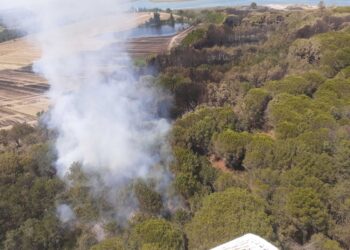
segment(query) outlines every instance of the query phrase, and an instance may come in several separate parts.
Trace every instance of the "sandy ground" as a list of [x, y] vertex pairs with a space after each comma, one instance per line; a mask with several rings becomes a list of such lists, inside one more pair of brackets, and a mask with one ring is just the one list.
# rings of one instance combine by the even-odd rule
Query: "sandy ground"
[[175, 36], [172, 37], [168, 45], [168, 50], [170, 50], [175, 47], [176, 47], [181, 44], [182, 41], [187, 35], [188, 34], [194, 29], [194, 26], [193, 26], [191, 27], [190, 27], [182, 32], [181, 32]]
[[[6, 129], [18, 122], [26, 122], [32, 124], [36, 123], [38, 113], [47, 110], [49, 106], [49, 101], [45, 94], [49, 87], [45, 79], [32, 73], [30, 66], [34, 61], [39, 59], [41, 55], [41, 51], [35, 44], [31, 43], [32, 37], [29, 36], [25, 38], [11, 40], [0, 44], [0, 129]], [[134, 22], [124, 24], [122, 28], [114, 25], [117, 19], [110, 17], [98, 20], [93, 20], [68, 26], [62, 32], [67, 35], [72, 34], [76, 37], [80, 36], [85, 39], [87, 35], [82, 32], [87, 30], [86, 27], [97, 27], [92, 29], [88, 28], [90, 40], [84, 41], [84, 47], [77, 43], [76, 50], [66, 52], [69, 53], [74, 53], [87, 50], [97, 50], [102, 47], [119, 42], [112, 39], [96, 39], [99, 35], [117, 32], [135, 27], [147, 21], [153, 15], [150, 13], [137, 13]], [[184, 31], [176, 36], [156, 37], [143, 38], [135, 39], [129, 42], [128, 51], [131, 55], [137, 57], [166, 52], [179, 43], [188, 31]], [[161, 18], [165, 19], [169, 18], [169, 14], [162, 13]]]
[[224, 160], [220, 159], [216, 159], [215, 155], [211, 155], [209, 158], [209, 160], [213, 168], [214, 168], [225, 173], [229, 173], [233, 172], [233, 170], [229, 168], [226, 164]]

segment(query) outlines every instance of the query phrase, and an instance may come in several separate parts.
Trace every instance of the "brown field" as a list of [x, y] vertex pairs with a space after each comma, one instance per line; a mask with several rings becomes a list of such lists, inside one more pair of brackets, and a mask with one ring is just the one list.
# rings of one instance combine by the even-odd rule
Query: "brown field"
[[[137, 13], [133, 22], [123, 24], [123, 27], [114, 24], [119, 20], [118, 18], [108, 17], [102, 19], [70, 25], [69, 25], [58, 31], [67, 36], [74, 36], [74, 41], [78, 41], [73, 51], [68, 52], [74, 53], [86, 50], [96, 50], [114, 41], [106, 41], [96, 38], [98, 35], [116, 32], [132, 28], [145, 22], [151, 17], [151, 13]], [[40, 57], [41, 53], [40, 49], [33, 43], [33, 39], [30, 35], [24, 38], [11, 40], [0, 44], [0, 70], [9, 69], [19, 69], [29, 65]], [[169, 14], [164, 13], [160, 16], [164, 19], [168, 18]], [[85, 41], [82, 45], [81, 41]], [[74, 43], [69, 47], [73, 47]], [[95, 27], [97, 28], [90, 28]]]
[[172, 38], [172, 36], [164, 36], [162, 37], [147, 37], [134, 39], [129, 42], [128, 51], [129, 54], [133, 57], [146, 57], [147, 55], [151, 55], [163, 53], [168, 51], [168, 48]]
[[49, 103], [47, 98], [45, 97], [44, 92], [48, 89], [48, 85], [45, 80], [27, 71], [15, 70], [2, 70], [0, 73], [0, 128], [9, 128], [15, 123], [20, 122], [35, 123], [37, 118], [37, 113], [47, 109]]
[[[49, 101], [45, 94], [49, 87], [46, 80], [32, 72], [30, 65], [36, 60], [40, 58], [41, 53], [40, 49], [33, 44], [29, 44], [30, 37], [11, 40], [0, 44], [0, 129], [6, 129], [19, 122], [26, 122], [31, 124], [35, 124], [37, 120], [37, 114], [48, 109], [49, 105]], [[143, 57], [152, 54], [157, 54], [166, 52], [181, 42], [188, 30], [175, 36], [153, 37], [133, 39], [129, 42], [128, 51], [131, 56], [136, 57]], [[114, 20], [109, 17], [104, 20], [99, 20], [93, 24], [104, 28], [89, 30], [89, 37], [94, 38], [101, 34], [120, 31], [120, 28], [112, 26]], [[84, 45], [86, 47], [77, 46], [77, 51], [96, 49], [109, 45], [104, 41], [92, 39]], [[129, 23], [123, 26], [123, 29], [129, 29], [145, 22], [151, 17], [151, 13], [138, 13], [134, 23]], [[79, 35], [75, 31], [84, 29], [84, 27], [91, 26], [91, 23], [77, 24], [65, 28], [68, 33], [74, 33], [75, 36]], [[169, 14], [164, 13], [160, 16], [164, 19], [168, 18]], [[109, 44], [114, 41], [108, 41]]]

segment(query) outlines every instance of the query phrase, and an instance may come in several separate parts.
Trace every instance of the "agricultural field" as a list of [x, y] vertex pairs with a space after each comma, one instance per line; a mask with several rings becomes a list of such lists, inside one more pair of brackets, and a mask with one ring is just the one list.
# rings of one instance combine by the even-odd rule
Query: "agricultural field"
[[49, 104], [44, 92], [48, 90], [48, 84], [44, 79], [30, 72], [23, 70], [1, 70], [0, 73], [0, 128], [9, 128], [16, 123], [24, 123], [35, 124], [38, 118], [38, 114], [43, 111], [46, 110]]
[[[26, 122], [30, 124], [35, 124], [37, 120], [37, 114], [48, 109], [50, 103], [44, 93], [49, 89], [46, 79], [34, 74], [31, 70], [31, 66], [34, 61], [39, 59], [41, 55], [40, 49], [29, 41], [31, 37], [24, 37], [0, 43], [0, 129], [5, 128], [10, 128], [13, 124]], [[168, 36], [136, 38], [129, 41], [127, 51], [132, 57], [141, 58], [166, 52], [181, 41], [186, 33], [186, 31], [176, 35]], [[114, 22], [113, 18], [107, 18], [104, 20], [97, 20], [92, 24], [98, 28], [90, 30], [91, 42], [86, 43], [86, 47], [77, 46], [77, 52], [87, 50], [96, 50], [118, 41], [110, 40], [106, 41], [93, 39], [100, 35], [120, 31], [121, 27], [116, 27], [112, 25]], [[135, 18], [136, 22], [124, 25], [122, 29], [127, 30], [144, 23], [152, 17], [153, 13], [137, 13]], [[83, 30], [91, 24], [91, 22], [71, 25], [65, 28], [67, 32], [76, 35], [85, 35], [75, 32]], [[160, 17], [163, 21], [169, 18], [169, 13], [161, 13]]]

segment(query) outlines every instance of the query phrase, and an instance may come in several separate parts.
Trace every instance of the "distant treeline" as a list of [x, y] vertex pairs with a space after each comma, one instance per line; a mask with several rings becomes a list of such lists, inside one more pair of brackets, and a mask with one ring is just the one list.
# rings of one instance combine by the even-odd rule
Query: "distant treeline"
[[3, 29], [5, 30], [0, 31], [0, 43], [14, 39], [24, 36], [24, 33], [17, 30], [7, 29]]

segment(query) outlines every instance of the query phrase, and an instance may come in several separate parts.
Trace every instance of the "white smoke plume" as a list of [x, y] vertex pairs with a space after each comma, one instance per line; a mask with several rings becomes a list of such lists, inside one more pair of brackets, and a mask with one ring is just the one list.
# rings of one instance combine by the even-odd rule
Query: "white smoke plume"
[[111, 189], [131, 178], [149, 178], [164, 179], [163, 185], [170, 180], [166, 170], [155, 174], [150, 170], [162, 160], [162, 152], [166, 150], [165, 137], [169, 129], [169, 124], [166, 119], [159, 118], [156, 111], [157, 101], [157, 93], [152, 87], [135, 79], [131, 70], [132, 63], [125, 51], [126, 37], [120, 37], [111, 44], [111, 40], [103, 39], [101, 35], [118, 30], [126, 30], [135, 24], [135, 15], [126, 11], [130, 6], [123, 0], [1, 0], [2, 9], [20, 8], [28, 11], [29, 15], [25, 17], [11, 17], [10, 24], [16, 24], [29, 33], [27, 39], [40, 47], [43, 56], [33, 65], [34, 71], [44, 76], [50, 84], [49, 96], [51, 107], [47, 121], [49, 127], [57, 132], [56, 148], [58, 157], [56, 165], [59, 177], [64, 178], [68, 174], [71, 164], [75, 162], [81, 163], [84, 173], [96, 173], [100, 175], [105, 186]]
[[73, 221], [76, 217], [74, 213], [70, 207], [71, 206], [64, 204], [60, 204], [62, 205], [57, 206], [56, 212], [60, 220], [64, 223], [66, 223], [70, 221]]

